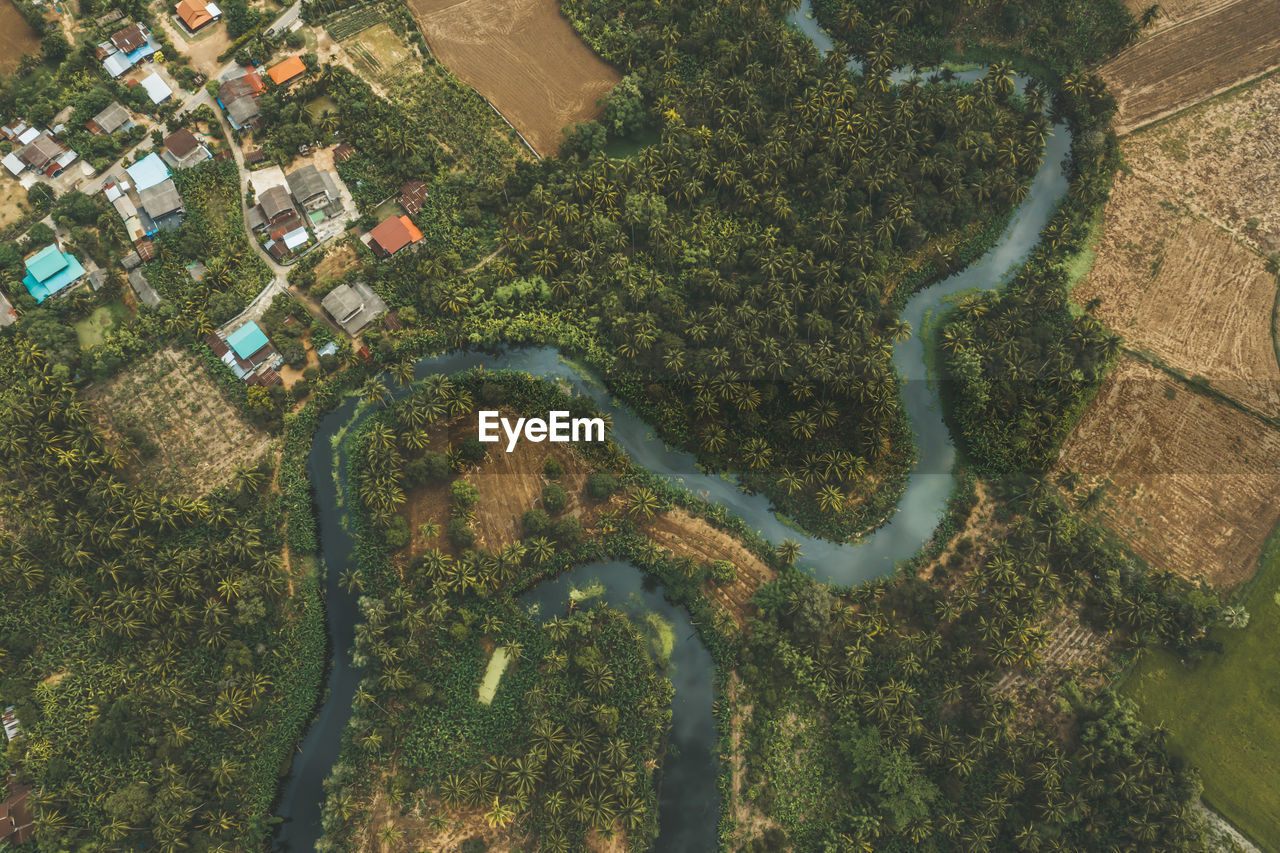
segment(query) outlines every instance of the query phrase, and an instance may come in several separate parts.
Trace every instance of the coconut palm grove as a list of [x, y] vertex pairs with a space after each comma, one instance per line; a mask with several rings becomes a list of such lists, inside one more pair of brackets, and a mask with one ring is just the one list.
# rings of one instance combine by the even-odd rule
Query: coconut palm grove
[[[1280, 413], [1261, 403], [1278, 358], [1268, 342], [1247, 375], [1166, 349], [1222, 331], [1237, 352], [1274, 336], [1272, 302], [1221, 330], [1216, 311], [1246, 286], [1199, 253], [1186, 270], [1170, 221], [1219, 235], [1270, 300], [1278, 287], [1270, 211], [1226, 209], [1206, 190], [1132, 216], [1135, 183], [1193, 168], [1210, 133], [1189, 129], [1280, 65], [1271, 47], [1203, 84], [1172, 71], [1146, 89], [1127, 83], [1135, 56], [1226, 54], [1221, 29], [1187, 30], [1250, 0], [1163, 9], [1114, 0], [738, 0], [439, 3], [432, 0], [83, 0], [67, 8], [1, 0], [15, 42], [0, 71], [0, 670], [0, 851], [313, 851], [471, 853], [1280, 850], [1276, 761], [1274, 614]], [[1184, 324], [1162, 276], [1186, 273], [1213, 291]]]

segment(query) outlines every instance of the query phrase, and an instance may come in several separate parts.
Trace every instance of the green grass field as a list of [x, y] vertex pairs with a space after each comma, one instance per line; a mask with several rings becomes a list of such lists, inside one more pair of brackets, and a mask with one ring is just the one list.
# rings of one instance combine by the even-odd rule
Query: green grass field
[[1251, 616], [1247, 629], [1215, 629], [1211, 636], [1223, 644], [1224, 652], [1189, 667], [1164, 651], [1146, 651], [1122, 689], [1139, 704], [1141, 718], [1152, 724], [1163, 722], [1170, 731], [1171, 748], [1198, 766], [1204, 783], [1204, 800], [1267, 850], [1280, 850], [1280, 823], [1276, 819], [1276, 804], [1280, 802], [1280, 774], [1275, 770], [1280, 758], [1280, 654], [1276, 654], [1280, 630], [1280, 527], [1272, 533], [1264, 550], [1260, 572], [1242, 600]]
[[107, 305], [99, 306], [86, 318], [74, 324], [74, 328], [81, 349], [86, 349], [104, 342], [106, 331], [123, 321], [128, 313], [128, 308], [122, 303], [114, 302]]

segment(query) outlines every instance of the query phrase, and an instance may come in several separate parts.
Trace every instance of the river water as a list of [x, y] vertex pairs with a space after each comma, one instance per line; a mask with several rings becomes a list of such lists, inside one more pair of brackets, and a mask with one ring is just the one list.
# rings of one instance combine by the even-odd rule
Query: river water
[[[951, 488], [955, 449], [942, 417], [936, 385], [927, 370], [923, 340], [916, 333], [894, 347], [893, 361], [901, 378], [905, 408], [918, 454], [894, 517], [859, 544], [839, 544], [803, 534], [775, 515], [767, 498], [744, 493], [732, 477], [701, 472], [692, 455], [667, 447], [641, 419], [609, 394], [598, 380], [546, 347], [511, 348], [497, 353], [455, 351], [419, 360], [416, 376], [457, 373], [475, 367], [518, 370], [560, 382], [576, 393], [589, 394], [612, 419], [611, 437], [639, 465], [668, 478], [710, 502], [720, 503], [774, 543], [790, 538], [802, 546], [801, 561], [818, 579], [848, 586], [888, 573], [898, 561], [912, 557], [929, 538], [943, 515]], [[707, 853], [717, 848], [718, 789], [717, 735], [712, 707], [712, 659], [699, 642], [687, 612], [664, 601], [660, 587], [628, 563], [608, 562], [587, 565], [538, 586], [522, 598], [546, 615], [560, 611], [570, 587], [593, 577], [606, 583], [605, 600], [633, 613], [651, 609], [675, 625], [677, 638], [668, 674], [675, 685], [670, 755], [664, 760], [657, 849], [667, 853]], [[321, 539], [332, 661], [324, 703], [303, 740], [281, 794], [278, 811], [284, 821], [275, 841], [278, 850], [312, 851], [319, 837], [324, 781], [336, 761], [361, 673], [353, 667], [350, 655], [358, 613], [356, 598], [338, 584], [338, 574], [354, 563], [353, 540], [345, 528], [337, 484], [346, 480], [348, 460], [339, 452], [335, 472], [333, 438], [372, 413], [368, 409], [353, 423], [357, 405], [353, 398], [321, 421], [309, 458]], [[1063, 169], [1071, 140], [1065, 125], [1054, 125], [1046, 144], [1045, 156], [1028, 192], [992, 249], [968, 268], [914, 295], [900, 315], [916, 331], [957, 292], [998, 287], [1027, 257], [1069, 186]], [[788, 19], [825, 52], [833, 45], [810, 16], [808, 0]], [[980, 69], [957, 75], [956, 80], [973, 80], [984, 72]], [[893, 76], [900, 83], [917, 75], [901, 70]]]

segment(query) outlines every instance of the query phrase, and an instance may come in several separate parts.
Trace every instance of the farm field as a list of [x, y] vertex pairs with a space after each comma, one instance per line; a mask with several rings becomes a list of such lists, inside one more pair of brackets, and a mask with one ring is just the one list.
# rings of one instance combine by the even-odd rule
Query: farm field
[[1157, 188], [1139, 178], [1124, 176], [1117, 181], [1105, 213], [1093, 268], [1072, 294], [1078, 304], [1096, 301], [1095, 315], [1124, 337], [1128, 346], [1148, 352], [1187, 375], [1205, 377], [1214, 388], [1266, 415], [1280, 412], [1280, 370], [1272, 337], [1273, 315], [1277, 286], [1276, 276], [1268, 271], [1265, 259], [1214, 224], [1163, 201]]
[[1125, 357], [1111, 373], [1065, 445], [1057, 469], [1078, 472], [1086, 485], [1107, 484], [1101, 512], [1107, 524], [1151, 565], [1228, 589], [1246, 580], [1254, 573], [1265, 539], [1280, 520], [1280, 432], [1226, 402], [1196, 392], [1163, 371], [1132, 357]]
[[129, 435], [135, 446], [133, 457], [142, 476], [164, 491], [190, 497], [204, 495], [231, 479], [237, 467], [257, 461], [270, 445], [268, 435], [247, 423], [225, 398], [194, 356], [168, 348], [153, 355], [105, 385], [90, 390], [87, 396], [104, 416], [106, 428], [117, 436]]
[[1275, 639], [1280, 630], [1280, 536], [1273, 533], [1263, 558], [1258, 579], [1243, 601], [1251, 619], [1246, 629], [1214, 629], [1210, 636], [1223, 644], [1223, 652], [1188, 666], [1163, 649], [1144, 652], [1122, 689], [1139, 704], [1139, 716], [1150, 725], [1163, 723], [1169, 731], [1171, 748], [1195, 764], [1204, 783], [1204, 799], [1266, 850], [1280, 849], [1280, 825], [1275, 818], [1275, 804], [1280, 801], [1280, 777], [1274, 772], [1275, 757], [1280, 754], [1280, 718], [1274, 711], [1280, 703], [1280, 660], [1275, 653]]
[[1273, 0], [1238, 0], [1207, 8], [1165, 28], [1116, 56], [1099, 69], [1119, 107], [1114, 123], [1116, 131], [1122, 135], [1199, 102], [1280, 65], [1280, 18]]
[[420, 70], [420, 62], [415, 52], [383, 21], [364, 28], [341, 42], [344, 48], [364, 75], [372, 76], [381, 83], [389, 85], [407, 74], [412, 74]]
[[620, 74], [588, 49], [561, 13], [555, 0], [502, 0], [493, 4], [476, 0], [411, 0], [409, 7], [419, 23], [431, 50], [454, 74], [485, 96], [525, 137], [542, 156], [554, 155], [559, 147], [562, 128], [594, 118], [598, 113], [597, 103], [620, 80]]
[[0, 72], [6, 73], [16, 69], [25, 55], [40, 53], [41, 47], [40, 38], [26, 22], [13, 0], [0, 0]]
[[1150, 187], [1149, 192], [1210, 219], [1265, 252], [1280, 251], [1280, 135], [1280, 75], [1269, 75], [1261, 80], [1197, 106], [1154, 127], [1129, 136], [1122, 142], [1127, 175], [1122, 179], [1137, 178]]

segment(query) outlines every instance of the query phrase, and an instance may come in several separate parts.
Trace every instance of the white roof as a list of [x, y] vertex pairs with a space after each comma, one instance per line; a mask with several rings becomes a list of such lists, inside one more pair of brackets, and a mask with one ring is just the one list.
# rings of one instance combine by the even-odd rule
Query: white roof
[[60, 168], [64, 168], [76, 160], [78, 156], [73, 150], [68, 150], [55, 160]]
[[169, 86], [161, 79], [157, 72], [153, 73], [141, 81], [141, 85], [146, 91], [153, 103], [158, 104], [171, 97], [173, 93]]
[[40, 132], [34, 128], [29, 128], [18, 136], [19, 142], [24, 145], [28, 144], [40, 136]]
[[158, 184], [170, 178], [170, 173], [167, 167], [161, 159], [155, 152], [151, 152], [141, 160], [125, 169], [132, 180], [137, 191], [140, 192]]
[[114, 184], [110, 184], [104, 188], [104, 194], [109, 202], [114, 202], [122, 196], [122, 191], [118, 185]]
[[9, 153], [2, 158], [3, 165], [15, 176], [21, 174], [25, 167], [21, 160], [13, 153]]
[[308, 239], [308, 234], [306, 228], [302, 227], [283, 235], [282, 239], [287, 247], [292, 250], [306, 243]]
[[206, 4], [205, 10], [213, 17], [216, 18], [220, 17], [222, 13], [219, 7], [211, 2]]
[[116, 52], [107, 57], [103, 61], [104, 68], [112, 78], [120, 76], [131, 67], [133, 63], [125, 53], [121, 52]]
[[91, 177], [97, 172], [88, 161], [81, 161], [81, 168], [82, 174], [86, 177]]

